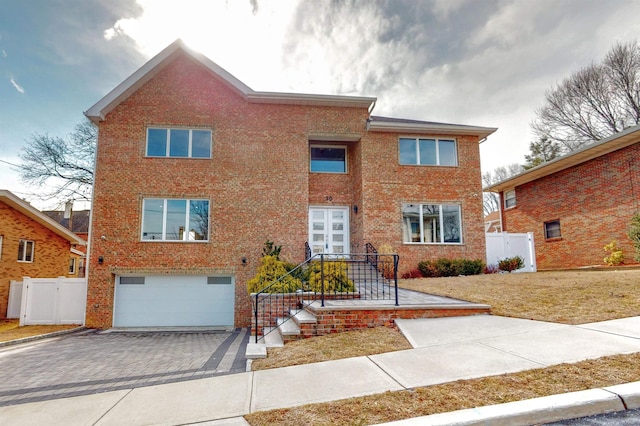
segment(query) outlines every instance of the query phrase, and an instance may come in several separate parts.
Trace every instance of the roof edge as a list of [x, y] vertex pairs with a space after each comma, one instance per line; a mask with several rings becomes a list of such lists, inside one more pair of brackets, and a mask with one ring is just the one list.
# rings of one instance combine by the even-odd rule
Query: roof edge
[[368, 130], [374, 132], [404, 132], [427, 133], [435, 133], [449, 135], [466, 135], [477, 136], [482, 140], [498, 130], [498, 128], [475, 126], [441, 123], [400, 122], [390, 121], [379, 121], [377, 120], [368, 122]]
[[319, 105], [323, 106], [332, 105], [350, 107], [371, 108], [376, 102], [378, 98], [371, 97], [337, 95], [307, 94], [299, 93], [273, 92], [254, 92], [248, 94], [247, 98], [250, 102], [261, 103], [296, 104], [313, 105]]
[[250, 102], [259, 103], [310, 105], [355, 107], [372, 109], [378, 98], [368, 97], [273, 92], [256, 92], [203, 54], [190, 49], [182, 40], [178, 39], [160, 52], [118, 85], [84, 113], [94, 124], [105, 119], [106, 115], [148, 81], [167, 65], [181, 50], [204, 66], [239, 95]]
[[544, 163], [511, 177], [487, 187], [483, 188], [483, 191], [494, 192], [501, 192], [533, 181], [552, 174], [600, 157], [607, 154], [624, 148], [640, 141], [640, 125], [636, 125], [628, 128], [611, 136], [596, 142], [590, 144], [580, 149], [564, 155], [555, 159]]
[[27, 202], [21, 199], [14, 194], [7, 190], [0, 190], [0, 201], [4, 202], [11, 207], [34, 220], [52, 231], [58, 235], [68, 240], [70, 243], [80, 245], [87, 245], [86, 241], [79, 237], [74, 233], [63, 227], [58, 223], [41, 212]]
[[224, 69], [212, 61], [204, 55], [189, 48], [180, 38], [172, 43], [152, 58], [127, 78], [118, 85], [84, 113], [94, 124], [103, 120], [107, 114], [166, 66], [175, 55], [182, 51], [199, 62], [212, 72], [220, 77], [225, 83], [239, 94], [246, 98], [247, 94], [253, 91], [250, 88]]

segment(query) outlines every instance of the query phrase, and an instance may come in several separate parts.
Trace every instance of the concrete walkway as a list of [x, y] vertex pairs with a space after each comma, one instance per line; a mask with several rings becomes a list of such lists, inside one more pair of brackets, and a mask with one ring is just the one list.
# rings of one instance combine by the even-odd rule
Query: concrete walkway
[[[407, 320], [399, 320], [398, 325], [415, 349], [384, 354], [172, 383], [34, 403], [0, 407], [0, 420], [13, 425], [63, 424], [68, 425], [100, 425], [185, 424], [206, 422], [211, 425], [246, 425], [241, 416], [253, 412], [342, 399], [454, 381], [502, 374], [610, 355], [640, 352], [640, 317], [573, 326], [485, 315], [478, 316]], [[530, 424], [623, 409], [622, 397], [628, 408], [640, 407], [640, 382], [610, 389], [603, 389], [458, 412], [406, 420], [399, 424], [481, 424], [489, 419], [498, 419], [491, 424]]]

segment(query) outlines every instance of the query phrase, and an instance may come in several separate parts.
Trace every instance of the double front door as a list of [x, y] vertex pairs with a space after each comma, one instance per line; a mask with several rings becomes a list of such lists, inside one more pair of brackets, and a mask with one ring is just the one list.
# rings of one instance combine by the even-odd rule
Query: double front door
[[309, 210], [309, 245], [313, 254], [344, 254], [349, 252], [349, 209], [346, 207], [333, 207], [329, 208], [311, 207]]

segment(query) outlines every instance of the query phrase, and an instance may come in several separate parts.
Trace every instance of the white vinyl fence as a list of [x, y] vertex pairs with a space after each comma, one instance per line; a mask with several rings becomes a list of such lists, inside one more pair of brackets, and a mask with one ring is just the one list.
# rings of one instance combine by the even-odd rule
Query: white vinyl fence
[[524, 259], [524, 267], [513, 272], [536, 272], [536, 262], [534, 240], [533, 233], [515, 233], [501, 232], [499, 233], [486, 233], [486, 245], [487, 265], [497, 265], [499, 260], [512, 257], [519, 256]]
[[68, 278], [64, 277], [52, 278], [35, 278], [24, 277], [22, 282], [11, 281], [7, 318], [20, 318], [20, 326], [43, 324], [49, 325], [60, 324], [84, 324], [86, 303], [87, 285], [87, 278]]

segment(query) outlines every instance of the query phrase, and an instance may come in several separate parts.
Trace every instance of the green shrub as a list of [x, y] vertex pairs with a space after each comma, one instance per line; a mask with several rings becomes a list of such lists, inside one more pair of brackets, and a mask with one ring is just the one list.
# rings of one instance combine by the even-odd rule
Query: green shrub
[[280, 279], [281, 280], [267, 290], [271, 293], [292, 293], [303, 287], [300, 279], [291, 275], [287, 269], [286, 264], [275, 256], [271, 255], [266, 255], [261, 258], [260, 264], [256, 276], [247, 282], [248, 293], [256, 293]]
[[604, 246], [604, 251], [610, 254], [604, 258], [604, 262], [609, 266], [616, 266], [622, 264], [624, 261], [624, 256], [622, 250], [618, 246], [615, 240], [610, 243]]
[[315, 261], [311, 263], [308, 273], [308, 285], [310, 290], [318, 293], [322, 291], [322, 269], [324, 269], [324, 289], [325, 293], [342, 292], [351, 292], [355, 291], [355, 286], [352, 280], [349, 279], [347, 273], [347, 264], [343, 261], [326, 261], [325, 259], [323, 268], [320, 261]]
[[636, 213], [631, 220], [631, 224], [629, 230], [628, 235], [632, 242], [635, 249], [635, 254], [634, 259], [640, 263], [640, 213]]
[[478, 275], [482, 274], [485, 266], [484, 260], [478, 259], [473, 260], [471, 259], [460, 259], [458, 275]]
[[484, 262], [479, 259], [475, 260], [469, 259], [454, 259], [440, 258], [435, 261], [428, 260], [419, 262], [418, 269], [425, 277], [444, 277], [464, 275], [478, 275], [482, 273], [484, 269]]
[[524, 259], [519, 256], [514, 256], [516, 257], [506, 258], [498, 262], [498, 268], [502, 271], [509, 272], [509, 273], [515, 270], [520, 269], [524, 267]]

